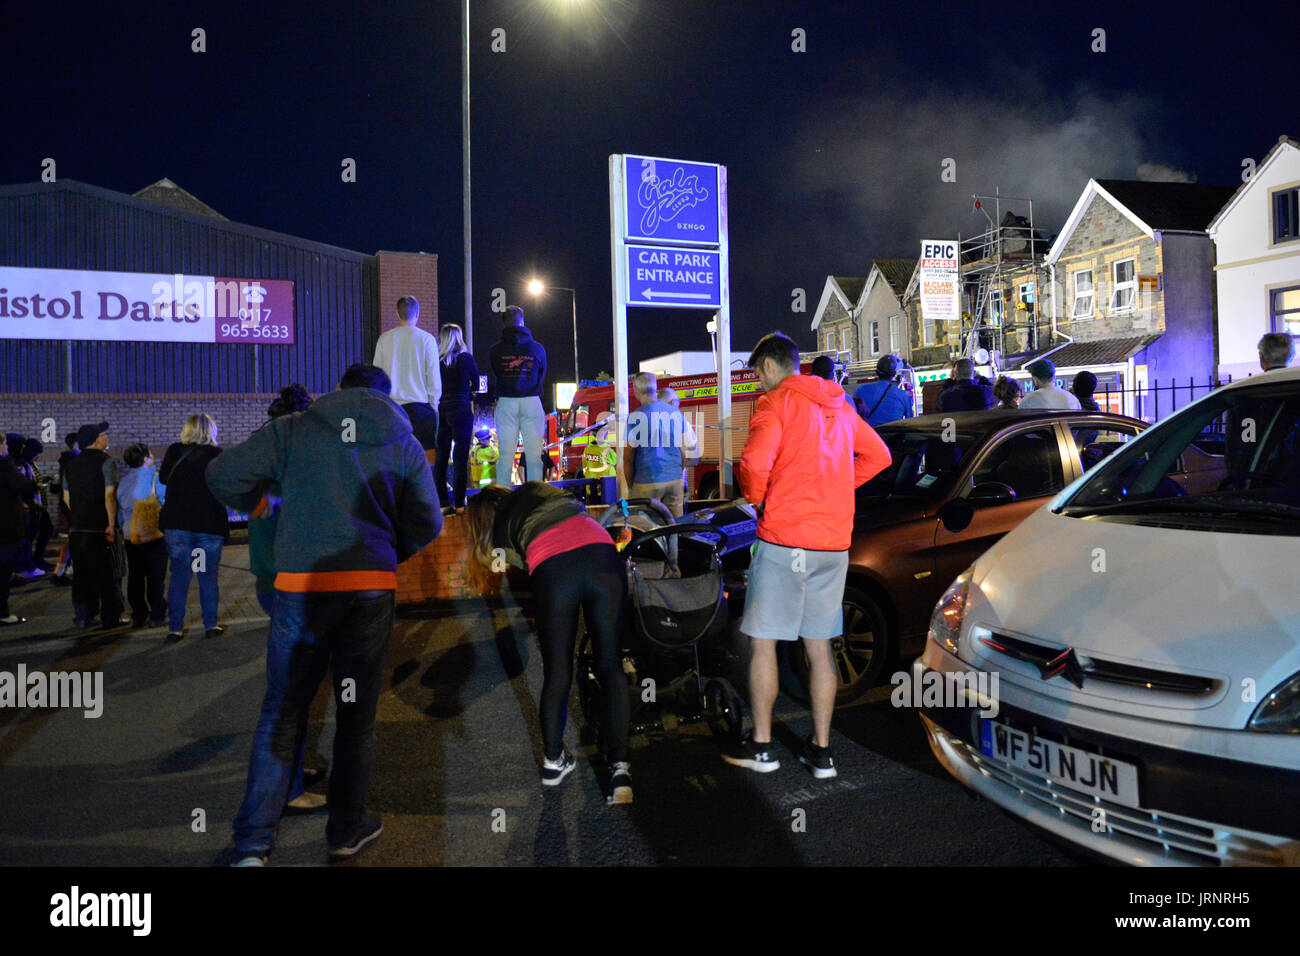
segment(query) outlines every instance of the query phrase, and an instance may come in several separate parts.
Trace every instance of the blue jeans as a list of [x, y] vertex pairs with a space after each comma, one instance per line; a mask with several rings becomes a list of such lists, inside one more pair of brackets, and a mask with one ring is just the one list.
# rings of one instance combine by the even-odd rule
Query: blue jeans
[[394, 591], [295, 593], [276, 590], [267, 658], [267, 689], [253, 742], [245, 797], [234, 823], [234, 848], [241, 854], [270, 853], [276, 828], [294, 780], [300, 777], [310, 704], [328, 670], [332, 675], [336, 706], [336, 727], [328, 791], [329, 820], [325, 836], [331, 848], [352, 840], [365, 818], [364, 804], [374, 757], [374, 722], [396, 615]]
[[190, 580], [193, 574], [194, 548], [204, 551], [205, 570], [198, 573], [201, 610], [205, 630], [214, 628], [218, 622], [218, 567], [225, 539], [219, 535], [167, 529], [164, 533], [170, 561], [170, 582], [168, 590], [169, 632], [183, 631]]

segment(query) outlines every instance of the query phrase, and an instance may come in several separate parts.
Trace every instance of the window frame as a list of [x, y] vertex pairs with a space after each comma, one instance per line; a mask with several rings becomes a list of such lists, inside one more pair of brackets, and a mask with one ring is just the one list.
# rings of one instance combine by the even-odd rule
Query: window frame
[[[1088, 268], [1080, 269], [1070, 273], [1070, 278], [1073, 295], [1070, 317], [1073, 319], [1078, 318], [1088, 318], [1094, 316], [1096, 312], [1096, 287], [1093, 268], [1089, 266]], [[1080, 277], [1087, 274], [1089, 281], [1089, 288], [1086, 294], [1080, 293], [1078, 285]], [[1088, 308], [1086, 312], [1080, 312], [1080, 300], [1086, 296], [1088, 300]]]
[[[1137, 283], [1136, 258], [1131, 256], [1125, 259], [1115, 260], [1112, 264], [1112, 291], [1109, 310], [1112, 314], [1125, 314], [1135, 310], [1137, 299]], [[1125, 263], [1132, 263], [1132, 278], [1122, 283], [1118, 277], [1118, 268]], [[1117, 303], [1120, 292], [1128, 289], [1131, 293], [1127, 304], [1122, 306]]]
[[1286, 292], [1300, 292], [1300, 281], [1295, 284], [1278, 286], [1268, 289], [1268, 307], [1270, 328], [1271, 332], [1280, 332], [1290, 334], [1298, 352], [1300, 352], [1300, 331], [1292, 332], [1287, 326], [1285, 316], [1295, 314], [1294, 322], [1300, 323], [1300, 307], [1294, 310], [1288, 309], [1278, 311], [1274, 304], [1277, 297]]
[[881, 350], [880, 333], [880, 321], [874, 320], [869, 323], [869, 342], [870, 350], [869, 354], [873, 356], [879, 355]]
[[[1291, 183], [1272, 189], [1269, 194], [1269, 224], [1270, 248], [1300, 241], [1300, 184]], [[1288, 214], [1290, 235], [1283, 237], [1279, 235], [1279, 211], [1281, 202], [1285, 202], [1288, 197], [1290, 198]]]

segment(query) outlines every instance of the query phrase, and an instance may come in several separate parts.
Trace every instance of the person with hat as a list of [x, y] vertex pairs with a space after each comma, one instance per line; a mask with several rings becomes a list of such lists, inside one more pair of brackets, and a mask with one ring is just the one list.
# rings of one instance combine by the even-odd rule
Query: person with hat
[[854, 403], [860, 416], [874, 427], [888, 422], [913, 417], [913, 398], [901, 384], [899, 361], [894, 355], [884, 355], [877, 361], [876, 370], [877, 380], [861, 384], [853, 394]]
[[492, 445], [492, 431], [487, 427], [481, 427], [475, 433], [476, 443], [471, 450], [469, 462], [471, 482], [474, 488], [483, 488], [493, 483], [496, 463], [499, 457], [497, 449]]
[[1033, 380], [1034, 390], [1022, 400], [1019, 407], [1025, 409], [1070, 410], [1079, 411], [1082, 407], [1079, 399], [1072, 394], [1058, 387], [1055, 383], [1055, 365], [1047, 358], [1041, 358], [1029, 364], [1026, 368]]
[[88, 629], [98, 614], [105, 630], [125, 624], [121, 617], [124, 607], [120, 586], [124, 561], [119, 549], [121, 544], [116, 493], [119, 476], [117, 463], [107, 454], [109, 422], [83, 425], [77, 432], [77, 442], [82, 452], [68, 463], [63, 497], [70, 511], [69, 547], [76, 570], [72, 590], [75, 626], [79, 629]]
[[592, 437], [584, 449], [583, 458], [583, 474], [585, 478], [599, 478], [612, 477], [617, 474], [617, 435], [612, 427], [613, 417], [609, 412], [603, 412], [598, 418], [597, 423], [604, 423]]

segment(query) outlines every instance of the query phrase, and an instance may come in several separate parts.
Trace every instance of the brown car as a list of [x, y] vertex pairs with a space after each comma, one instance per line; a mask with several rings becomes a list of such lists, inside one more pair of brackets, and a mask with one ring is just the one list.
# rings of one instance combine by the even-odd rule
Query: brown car
[[[985, 550], [1080, 475], [1149, 426], [1142, 421], [1111, 413], [996, 409], [985, 411], [926, 415], [882, 425], [877, 430], [892, 452], [892, 465], [858, 490], [857, 507], [844, 599], [844, 634], [832, 642], [840, 682], [837, 703], [847, 703], [886, 679], [890, 663], [916, 655], [922, 649], [932, 612], [946, 587]], [[792, 647], [788, 662], [798, 690], [806, 686], [806, 658]], [[1179, 462], [1180, 471], [1208, 466], [1208, 462]]]

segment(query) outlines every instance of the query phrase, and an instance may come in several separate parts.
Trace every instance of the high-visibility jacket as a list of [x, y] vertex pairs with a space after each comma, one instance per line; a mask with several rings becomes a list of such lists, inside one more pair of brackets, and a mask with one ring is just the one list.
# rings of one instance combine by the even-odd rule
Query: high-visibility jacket
[[492, 445], [476, 444], [470, 450], [470, 472], [471, 484], [476, 487], [485, 487], [492, 484], [495, 473], [495, 465], [499, 457], [497, 449]]
[[617, 448], [613, 443], [614, 439], [611, 435], [589, 443], [583, 453], [583, 468], [584, 476], [588, 478], [602, 478], [616, 476], [617, 460]]

